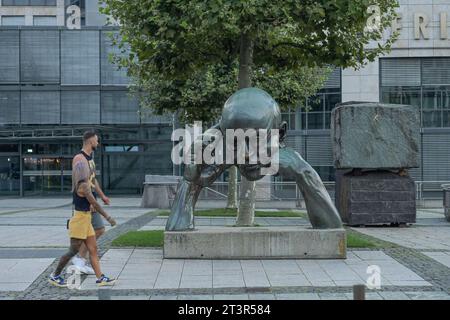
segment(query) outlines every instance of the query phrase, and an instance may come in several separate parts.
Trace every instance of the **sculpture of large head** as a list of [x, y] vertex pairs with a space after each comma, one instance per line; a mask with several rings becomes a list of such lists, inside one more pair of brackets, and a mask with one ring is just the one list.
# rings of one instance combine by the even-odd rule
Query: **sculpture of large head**
[[276, 101], [265, 91], [257, 88], [246, 88], [240, 90], [235, 93], [225, 102], [220, 123], [220, 127], [223, 133], [227, 129], [257, 129], [264, 129], [268, 130], [273, 129], [280, 129], [281, 123], [281, 114], [280, 109]]
[[[231, 129], [235, 130], [240, 129], [246, 131], [253, 128], [258, 134], [260, 129], [267, 130], [267, 146], [270, 146], [271, 133], [271, 129], [279, 129], [279, 140], [282, 141], [285, 136], [287, 128], [286, 122], [282, 122], [280, 108], [276, 101], [265, 91], [257, 88], [246, 88], [238, 91], [231, 96], [225, 103], [221, 119], [219, 124], [221, 131], [225, 134], [227, 129]], [[259, 155], [257, 155], [258, 161], [256, 164], [239, 164], [239, 171], [250, 180], [256, 180], [261, 178], [260, 170], [262, 165], [259, 160]], [[247, 143], [245, 154], [246, 161], [251, 156], [252, 152], [249, 152], [249, 148]], [[234, 150], [236, 160], [238, 156], [239, 150], [235, 141]], [[271, 152], [269, 149], [266, 154]], [[258, 140], [261, 138], [258, 136]]]

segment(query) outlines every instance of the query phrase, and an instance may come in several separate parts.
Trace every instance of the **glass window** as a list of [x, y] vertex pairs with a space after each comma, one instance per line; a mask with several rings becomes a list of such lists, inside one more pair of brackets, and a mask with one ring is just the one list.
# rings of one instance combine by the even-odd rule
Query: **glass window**
[[20, 163], [19, 157], [11, 157], [8, 156], [4, 157], [0, 157], [0, 195], [18, 195], [20, 188]]
[[60, 91], [22, 91], [22, 103], [21, 114], [22, 124], [60, 124]]
[[2, 16], [1, 19], [1, 25], [4, 26], [21, 26], [25, 25], [25, 16]]
[[[62, 154], [67, 155], [73, 155], [77, 153], [81, 150], [82, 146], [82, 142], [80, 141], [79, 143], [71, 144], [62, 144], [61, 146], [61, 150]], [[65, 166], [65, 168], [70, 168], [70, 166]]]
[[321, 112], [308, 112], [307, 117], [308, 126], [308, 130], [317, 129], [323, 129], [324, 127], [324, 114]]
[[382, 91], [382, 102], [386, 103], [397, 104], [401, 104], [402, 99], [401, 92], [401, 87], [398, 87], [394, 88], [383, 88]]
[[17, 91], [15, 92], [0, 91], [0, 125], [11, 124], [20, 124], [20, 92]]
[[103, 91], [101, 94], [101, 122], [104, 124], [136, 123], [139, 123], [139, 105], [137, 100], [130, 97], [127, 91]]
[[2, 5], [5, 6], [56, 6], [56, 1], [58, 0], [2, 0]]
[[444, 88], [442, 94], [442, 107], [445, 109], [450, 109], [450, 87], [446, 88]]
[[23, 82], [44, 83], [59, 83], [60, 74], [59, 61], [60, 57], [59, 46], [59, 31], [53, 30], [23, 30], [21, 36], [21, 74]]
[[423, 109], [426, 110], [440, 109], [441, 107], [441, 92], [439, 91], [424, 91], [423, 94]]
[[442, 112], [441, 110], [437, 111], [432, 111], [426, 110], [424, 109], [422, 113], [422, 125], [425, 127], [441, 127], [442, 125]]
[[19, 151], [19, 146], [16, 144], [0, 144], [0, 153], [18, 153]]
[[72, 30], [70, 31], [62, 31], [61, 36], [61, 65], [61, 81], [62, 85], [98, 85], [100, 82], [99, 57], [100, 53], [99, 42], [99, 31], [84, 31]]
[[57, 26], [57, 20], [56, 16], [34, 16], [33, 19], [33, 25], [36, 26]]
[[100, 95], [99, 91], [61, 91], [61, 124], [100, 124]]
[[331, 125], [331, 112], [325, 112], [325, 129], [330, 129]]
[[19, 83], [19, 51], [20, 53], [19, 44], [19, 31], [11, 30], [1, 30], [0, 33], [0, 83]]
[[61, 145], [59, 144], [54, 144], [41, 143], [37, 144], [23, 144], [22, 146], [22, 150], [23, 154], [29, 154], [48, 155], [58, 155], [61, 151]]
[[105, 152], [138, 152], [139, 150], [139, 146], [137, 145], [105, 145]]
[[420, 107], [421, 103], [421, 94], [420, 89], [407, 89], [403, 91], [402, 100], [402, 104], [403, 104]]
[[450, 127], [450, 111], [445, 111], [445, 109], [442, 113], [443, 125], [443, 127]]
[[[117, 55], [122, 56], [121, 50], [115, 44], [114, 46], [111, 37], [111, 32], [101, 32], [101, 71], [102, 69], [101, 81], [103, 85], [126, 85], [130, 82], [127, 76], [127, 71], [124, 69], [119, 69], [118, 66], [110, 61], [110, 55]], [[117, 36], [117, 33], [114, 34]]]
[[308, 99], [308, 111], [311, 112], [322, 112], [323, 110], [324, 97], [322, 94], [318, 94], [320, 95], [317, 95]]
[[332, 111], [332, 109], [337, 105], [335, 104], [341, 103], [341, 95], [340, 93], [337, 93], [333, 94], [327, 94], [324, 96], [325, 100], [325, 111]]
[[335, 181], [335, 168], [332, 166], [315, 166], [314, 168], [317, 172], [323, 181]]

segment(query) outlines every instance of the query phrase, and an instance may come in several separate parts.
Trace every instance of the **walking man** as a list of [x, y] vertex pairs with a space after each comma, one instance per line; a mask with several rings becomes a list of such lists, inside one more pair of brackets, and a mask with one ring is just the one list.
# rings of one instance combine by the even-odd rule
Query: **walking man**
[[[99, 144], [97, 135], [93, 132], [87, 131], [83, 138], [89, 140], [85, 147], [81, 150], [80, 154], [84, 156], [88, 163], [90, 172], [89, 179], [89, 183], [93, 194], [96, 199], [100, 197], [105, 205], [110, 205], [110, 200], [103, 192], [96, 178], [96, 167], [91, 153], [96, 150]], [[85, 244], [82, 244], [78, 254], [72, 258], [71, 262], [81, 273], [90, 274], [95, 274], [93, 269], [87, 265], [88, 250]], [[92, 221], [92, 225], [94, 229], [96, 238], [97, 241], [105, 232], [105, 227], [102, 216], [93, 208], [91, 208]], [[72, 189], [74, 189], [75, 180], [73, 180]]]
[[58, 265], [53, 275], [50, 276], [49, 282], [54, 285], [60, 287], [67, 287], [67, 283], [62, 275], [62, 271], [68, 263], [79, 251], [82, 245], [85, 245], [89, 254], [93, 269], [97, 278], [96, 283], [100, 286], [107, 286], [115, 284], [115, 279], [108, 278], [101, 272], [99, 260], [97, 253], [97, 243], [94, 229], [92, 225], [92, 217], [91, 208], [103, 216], [112, 226], [116, 225], [115, 220], [107, 214], [97, 201], [92, 191], [91, 178], [92, 174], [89, 165], [89, 157], [98, 145], [98, 138], [94, 131], [89, 131], [84, 134], [83, 139], [83, 147], [82, 152], [76, 155], [73, 160], [72, 178], [73, 180], [73, 196], [74, 214], [70, 220], [69, 225], [70, 247], [67, 253], [61, 257]]

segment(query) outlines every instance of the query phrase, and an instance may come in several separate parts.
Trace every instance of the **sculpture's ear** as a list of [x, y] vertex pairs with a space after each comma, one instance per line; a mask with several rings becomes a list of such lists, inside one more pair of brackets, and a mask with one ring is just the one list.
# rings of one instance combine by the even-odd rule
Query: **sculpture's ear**
[[286, 121], [283, 121], [280, 126], [279, 133], [279, 141], [282, 142], [283, 142], [286, 137], [288, 128], [288, 125]]

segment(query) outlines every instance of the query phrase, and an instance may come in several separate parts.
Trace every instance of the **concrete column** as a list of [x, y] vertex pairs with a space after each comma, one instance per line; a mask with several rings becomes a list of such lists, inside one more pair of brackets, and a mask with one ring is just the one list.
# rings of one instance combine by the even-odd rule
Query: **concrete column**
[[26, 9], [25, 7], [25, 25], [28, 26], [33, 26], [33, 12], [31, 7], [27, 7]]
[[[57, 22], [57, 26], [65, 26], [65, 1], [63, 0], [57, 0], [56, 16]], [[91, 1], [87, 1], [85, 2], [89, 2]]]
[[370, 63], [360, 70], [356, 70], [351, 68], [342, 70], [342, 102], [351, 101], [360, 101], [379, 102], [379, 59], [377, 58], [374, 62]]

